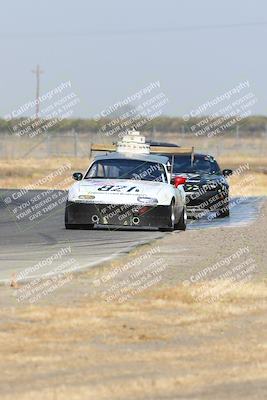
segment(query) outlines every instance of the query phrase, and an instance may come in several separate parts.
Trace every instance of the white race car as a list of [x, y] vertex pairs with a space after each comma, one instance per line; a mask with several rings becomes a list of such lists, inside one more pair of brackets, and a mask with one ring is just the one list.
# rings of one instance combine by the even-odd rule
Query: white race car
[[79, 172], [73, 173], [73, 178], [78, 181], [69, 189], [65, 212], [65, 223], [66, 229], [91, 229], [96, 225], [102, 225], [146, 227], [155, 227], [165, 231], [171, 231], [175, 229], [185, 230], [187, 219], [185, 200], [185, 193], [183, 187], [186, 179], [178, 176], [171, 181], [171, 165], [168, 157], [148, 154], [139, 154], [125, 151], [125, 146], [122, 152], [114, 152], [101, 156], [96, 157], [84, 175]]

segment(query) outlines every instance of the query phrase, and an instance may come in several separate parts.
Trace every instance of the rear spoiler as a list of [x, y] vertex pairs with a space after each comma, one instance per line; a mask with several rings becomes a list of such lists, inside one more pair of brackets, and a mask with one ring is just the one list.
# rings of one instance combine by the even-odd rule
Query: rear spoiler
[[115, 152], [116, 150], [116, 145], [114, 144], [91, 144], [90, 152], [90, 156], [92, 152], [101, 152], [99, 151], [108, 152]]
[[[150, 146], [150, 154], [157, 154], [172, 155], [173, 157], [176, 155], [191, 155], [191, 164], [193, 164], [194, 158], [194, 147], [190, 147], [186, 148], [185, 147], [163, 146]], [[93, 152], [115, 152], [117, 147], [116, 144], [91, 144], [90, 154], [90, 158], [92, 153]]]
[[186, 155], [186, 154], [190, 155], [190, 154], [194, 153], [194, 147], [190, 147], [186, 148], [184, 147], [180, 147], [158, 146], [150, 146], [150, 153], [153, 154], [158, 154], [177, 155], [182, 154]]

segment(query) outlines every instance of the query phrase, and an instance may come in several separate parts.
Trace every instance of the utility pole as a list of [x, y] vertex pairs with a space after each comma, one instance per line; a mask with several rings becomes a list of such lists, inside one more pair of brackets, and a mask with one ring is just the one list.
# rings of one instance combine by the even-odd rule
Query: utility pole
[[32, 70], [33, 73], [36, 74], [36, 119], [40, 118], [39, 117], [39, 109], [40, 111], [39, 102], [40, 82], [40, 74], [44, 72], [44, 71], [41, 70], [39, 65], [38, 63], [35, 70]]
[[240, 141], [239, 140], [239, 125], [236, 125], [236, 140]]

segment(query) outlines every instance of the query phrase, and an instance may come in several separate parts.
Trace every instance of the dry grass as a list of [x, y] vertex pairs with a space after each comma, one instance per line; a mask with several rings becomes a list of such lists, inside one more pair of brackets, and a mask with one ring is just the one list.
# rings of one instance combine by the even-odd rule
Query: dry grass
[[[39, 180], [55, 171], [63, 165], [71, 164], [71, 168], [50, 182], [36, 187], [40, 189], [67, 189], [73, 182], [71, 177], [73, 172], [78, 171], [85, 171], [88, 166], [89, 162], [87, 158], [54, 158], [42, 160], [33, 159], [6, 161], [0, 161], [0, 188], [22, 188], [28, 185], [35, 185]], [[232, 189], [231, 193], [233, 196], [244, 195], [267, 195], [267, 175], [262, 172], [256, 172], [251, 166], [252, 170], [242, 174], [241, 181], [245, 182], [245, 186], [240, 184], [240, 177], [238, 176], [231, 178]], [[236, 167], [237, 167], [251, 161], [241, 157], [235, 160]], [[230, 164], [225, 157], [223, 161], [225, 167], [228, 166], [233, 166], [233, 159]], [[246, 183], [246, 176], [251, 176], [253, 179]], [[262, 165], [263, 161], [257, 160]], [[62, 186], [62, 180], [64, 181]]]
[[[225, 154], [218, 157], [218, 162], [219, 162], [222, 169], [227, 168], [237, 169], [240, 166], [245, 164], [249, 164], [250, 170], [255, 171], [259, 171], [262, 169], [267, 170], [267, 157], [263, 155], [254, 156], [250, 155], [240, 154], [236, 153], [234, 156]], [[267, 153], [267, 148], [266, 151]]]
[[[190, 394], [196, 398], [205, 398], [196, 394], [209, 390], [217, 392], [222, 384], [232, 385], [241, 384], [246, 394], [246, 382], [250, 382], [267, 379], [266, 359], [267, 355], [266, 334], [267, 291], [265, 283], [249, 283], [223, 297], [218, 301], [211, 304], [195, 301], [194, 288], [175, 287], [149, 291], [145, 296], [123, 304], [106, 304], [97, 299], [91, 300], [87, 298], [76, 305], [69, 307], [34, 306], [18, 310], [1, 310], [0, 319], [4, 321], [0, 337], [0, 365], [2, 373], [0, 379], [4, 381], [1, 399], [31, 399], [35, 398], [49, 400], [96, 398], [101, 399], [151, 398], [155, 399], [171, 396], [185, 396]], [[213, 283], [202, 283], [208, 289]], [[245, 322], [246, 329], [242, 330]]]
[[246, 172], [239, 176], [238, 175], [234, 176], [229, 179], [231, 192], [231, 196], [267, 196], [267, 174], [258, 172]]
[[[169, 134], [161, 135], [159, 132], [154, 139], [159, 140], [164, 140], [174, 142], [186, 147], [195, 146], [197, 151], [206, 152], [215, 155], [222, 168], [230, 168], [235, 169], [242, 165], [249, 164], [249, 170], [245, 173], [253, 175], [255, 182], [253, 185], [246, 185], [246, 195], [267, 195], [267, 142], [266, 138], [244, 138], [237, 140], [232, 137], [216, 137], [212, 138], [202, 137], [186, 137]], [[40, 159], [28, 157], [24, 159], [9, 159], [0, 161], [0, 188], [21, 188], [30, 184], [34, 184], [40, 179], [46, 176], [59, 168], [64, 164], [71, 164], [71, 168], [62, 176], [40, 187], [44, 189], [51, 189], [58, 188], [67, 189], [72, 182], [71, 177], [72, 173], [76, 171], [85, 171], [89, 163], [88, 157], [55, 157]], [[233, 195], [242, 195], [242, 190], [238, 186], [238, 178], [232, 178], [233, 185], [232, 192]], [[67, 177], [71, 178], [63, 184], [65, 185], [60, 185], [60, 182]], [[19, 141], [20, 146], [25, 142]]]
[[[70, 165], [70, 168], [58, 177], [52, 180], [51, 183], [46, 183], [37, 187], [41, 189], [58, 189], [56, 188], [64, 189], [68, 188], [72, 182], [71, 177], [73, 172], [78, 171], [85, 171], [89, 163], [88, 158], [53, 158], [41, 160], [39, 159], [11, 160], [0, 160], [0, 188], [22, 188], [28, 185], [35, 185], [41, 179], [56, 171], [64, 165]], [[63, 186], [59, 183], [63, 180], [69, 177], [70, 179]]]

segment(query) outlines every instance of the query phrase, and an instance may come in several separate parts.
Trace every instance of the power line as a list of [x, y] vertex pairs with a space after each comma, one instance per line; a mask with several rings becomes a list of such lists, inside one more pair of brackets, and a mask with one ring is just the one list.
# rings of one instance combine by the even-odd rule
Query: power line
[[255, 22], [235, 23], [212, 25], [191, 25], [168, 27], [144, 28], [137, 29], [117, 30], [95, 30], [75, 32], [68, 31], [66, 32], [4, 32], [0, 33], [0, 37], [16, 37], [20, 36], [25, 37], [71, 37], [79, 37], [115, 35], [118, 36], [136, 34], [170, 33], [192, 31], [210, 30], [231, 29], [236, 29], [248, 27], [267, 27], [267, 21], [263, 21], [261, 22]]

